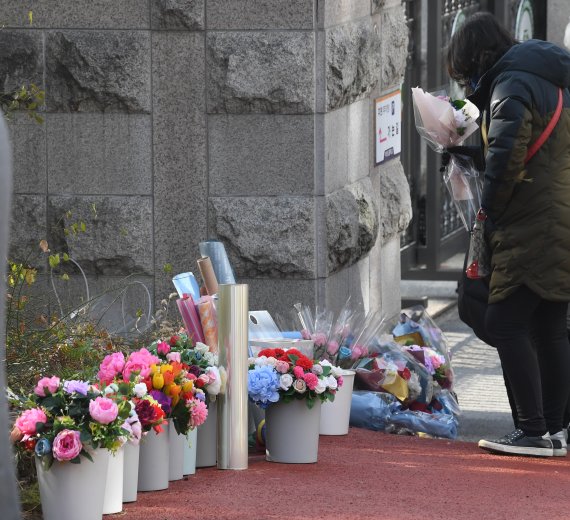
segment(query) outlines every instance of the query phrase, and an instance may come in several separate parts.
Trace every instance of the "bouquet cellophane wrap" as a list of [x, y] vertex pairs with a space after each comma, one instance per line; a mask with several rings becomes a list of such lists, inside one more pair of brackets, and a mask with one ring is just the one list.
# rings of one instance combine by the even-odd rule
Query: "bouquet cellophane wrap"
[[482, 183], [482, 177], [475, 167], [471, 158], [460, 155], [452, 155], [444, 173], [443, 179], [447, 189], [451, 196], [454, 205], [459, 215], [466, 230], [470, 231], [473, 227], [476, 215], [481, 203]]
[[203, 296], [197, 301], [197, 306], [204, 335], [204, 342], [210, 347], [210, 351], [214, 353], [218, 353], [218, 329], [216, 309], [214, 303], [213, 298], [209, 296]]
[[476, 122], [479, 116], [479, 111], [473, 103], [465, 100], [462, 109], [457, 109], [452, 106], [449, 99], [444, 95], [439, 96], [430, 94], [419, 88], [411, 88], [416, 127], [419, 133], [427, 142], [430, 147], [438, 152], [442, 152], [447, 148], [458, 146], [479, 128]]

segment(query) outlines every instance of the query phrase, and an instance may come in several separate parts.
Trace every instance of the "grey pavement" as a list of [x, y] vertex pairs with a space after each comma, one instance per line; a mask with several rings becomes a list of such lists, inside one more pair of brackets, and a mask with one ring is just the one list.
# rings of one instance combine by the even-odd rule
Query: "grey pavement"
[[459, 439], [469, 441], [477, 441], [483, 437], [503, 436], [514, 428], [497, 351], [477, 338], [471, 329], [459, 319], [456, 302], [456, 282], [402, 280], [401, 286], [402, 299], [428, 296], [427, 312], [441, 329], [448, 341], [452, 357], [452, 363], [455, 374], [455, 388], [462, 412], [459, 429]]

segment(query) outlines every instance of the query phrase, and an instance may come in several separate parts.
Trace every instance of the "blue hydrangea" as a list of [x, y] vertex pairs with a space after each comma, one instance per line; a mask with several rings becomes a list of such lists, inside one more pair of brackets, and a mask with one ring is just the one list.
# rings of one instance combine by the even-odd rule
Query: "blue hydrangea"
[[248, 372], [248, 392], [250, 399], [263, 408], [267, 407], [271, 403], [276, 403], [279, 399], [279, 376], [273, 366], [257, 366]]
[[41, 438], [36, 444], [35, 448], [35, 452], [37, 456], [42, 457], [49, 454], [51, 451], [52, 447], [50, 441], [46, 438]]

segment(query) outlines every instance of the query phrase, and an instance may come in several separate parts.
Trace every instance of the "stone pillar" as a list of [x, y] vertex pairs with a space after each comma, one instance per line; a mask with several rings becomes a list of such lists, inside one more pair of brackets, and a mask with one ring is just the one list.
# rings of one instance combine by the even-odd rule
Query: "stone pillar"
[[[547, 4], [547, 40], [562, 47], [565, 47], [565, 33], [567, 28], [570, 24], [570, 5], [567, 0], [550, 0]], [[567, 44], [570, 50], [570, 40]], [[568, 38], [570, 39], [570, 34]]]
[[408, 187], [399, 160], [382, 167], [374, 167], [374, 98], [400, 85], [407, 55], [407, 30], [400, 2], [359, 0], [277, 1], [264, 2], [263, 9], [256, 2], [208, 0], [206, 16], [207, 77], [208, 91], [209, 230], [225, 242], [240, 280], [250, 284], [252, 306], [284, 313], [297, 301], [338, 309], [350, 295], [368, 308], [386, 307], [386, 312], [396, 312], [400, 305], [399, 233], [407, 226], [411, 215]]
[[[34, 28], [28, 26], [27, 10], [20, 0], [4, 0], [0, 5], [0, 54], [0, 84], [5, 88], [32, 80], [46, 89], [46, 123], [40, 127], [20, 116], [14, 121], [16, 186], [13, 253], [17, 257], [47, 235], [52, 248], [67, 251], [85, 268], [95, 293], [133, 273], [152, 289], [157, 302], [174, 289], [162, 266], [172, 264], [172, 272], [195, 271], [199, 240], [216, 236], [225, 242], [240, 282], [249, 283], [251, 307], [284, 313], [297, 301], [339, 308], [350, 294], [369, 308], [385, 307], [388, 313], [399, 309], [399, 234], [409, 222], [411, 212], [408, 190], [399, 160], [374, 167], [374, 98], [399, 86], [404, 70], [408, 35], [400, 0], [122, 0], [99, 0], [45, 0], [34, 5]], [[88, 231], [78, 236], [65, 236], [66, 223], [83, 220]], [[73, 217], [60, 219], [70, 208]]]

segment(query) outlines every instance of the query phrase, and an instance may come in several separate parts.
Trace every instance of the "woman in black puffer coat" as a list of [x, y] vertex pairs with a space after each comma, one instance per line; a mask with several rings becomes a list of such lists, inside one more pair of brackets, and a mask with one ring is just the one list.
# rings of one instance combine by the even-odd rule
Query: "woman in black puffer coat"
[[[563, 434], [563, 413], [570, 394], [570, 349], [566, 329], [566, 317], [570, 295], [570, 92], [570, 54], [552, 44], [536, 40], [517, 43], [489, 13], [479, 13], [470, 18], [453, 36], [448, 52], [448, 66], [451, 77], [474, 91], [470, 97], [483, 113], [481, 125], [483, 139], [486, 144], [485, 171], [482, 205], [487, 214], [486, 233], [492, 254], [492, 270], [485, 324], [490, 343], [497, 347], [505, 375], [511, 387], [518, 417], [518, 429], [499, 440], [481, 440], [478, 446], [494, 452], [541, 456], [566, 455], [566, 441]], [[529, 148], [541, 135], [555, 112], [560, 88], [563, 93], [563, 110], [556, 128], [534, 157], [525, 165], [525, 158]], [[537, 324], [536, 350], [531, 339], [531, 323]]]

